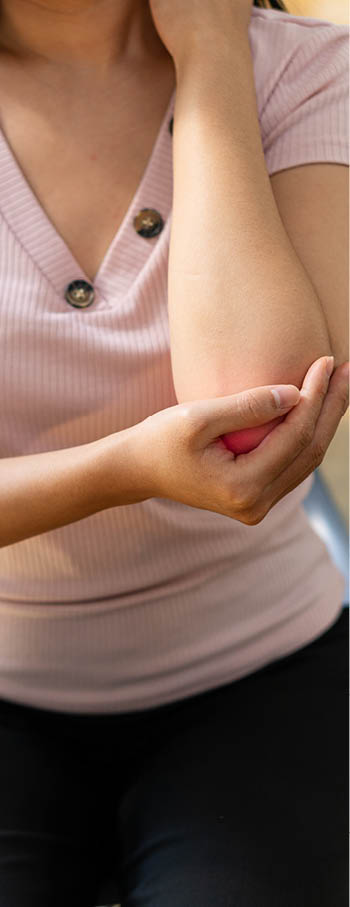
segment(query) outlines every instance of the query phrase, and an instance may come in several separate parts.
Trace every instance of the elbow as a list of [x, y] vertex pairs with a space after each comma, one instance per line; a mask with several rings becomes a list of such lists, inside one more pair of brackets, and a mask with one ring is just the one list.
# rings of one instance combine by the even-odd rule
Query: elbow
[[[199, 375], [195, 376], [197, 383], [189, 388], [184, 385], [175, 387], [178, 403], [184, 403], [200, 399], [212, 399], [218, 397], [237, 394], [260, 386], [283, 384], [292, 384], [301, 389], [307, 372], [314, 361], [322, 356], [335, 355], [326, 343], [326, 348], [318, 349], [306, 355], [304, 349], [301, 355], [292, 356], [290, 352], [283, 357], [269, 355], [268, 362], [261, 359], [257, 358], [254, 363], [247, 367], [247, 362], [242, 363], [240, 368], [236, 362], [230, 381], [225, 377], [211, 381], [208, 372], [203, 381], [199, 382]], [[279, 423], [285, 419], [287, 414], [283, 414], [264, 424], [231, 432], [223, 437], [224, 444], [236, 455], [247, 453], [256, 448], [262, 441]], [[336, 356], [335, 367], [337, 367]]]
[[237, 394], [260, 386], [283, 384], [292, 384], [301, 389], [307, 372], [315, 360], [324, 356], [335, 356], [335, 368], [347, 360], [336, 355], [329, 344], [319, 345], [313, 349], [311, 345], [304, 344], [303, 351], [288, 350], [284, 348], [277, 353], [271, 347], [254, 356], [254, 361], [249, 361], [249, 357], [244, 361], [239, 362], [236, 356], [232, 369], [214, 373], [208, 368], [205, 374], [199, 369], [191, 373], [191, 382], [185, 380], [174, 382], [176, 397], [179, 404], [201, 399], [210, 399], [222, 396]]

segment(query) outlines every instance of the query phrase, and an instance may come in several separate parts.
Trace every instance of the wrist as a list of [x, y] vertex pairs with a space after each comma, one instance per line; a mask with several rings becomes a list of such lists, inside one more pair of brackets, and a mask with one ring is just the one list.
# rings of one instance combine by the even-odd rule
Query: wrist
[[126, 505], [141, 502], [151, 496], [150, 491], [147, 486], [147, 478], [142, 466], [142, 461], [136, 441], [137, 425], [124, 430], [110, 434], [92, 443], [95, 449], [94, 453], [97, 485], [99, 498], [105, 501], [104, 507], [107, 508]]
[[202, 78], [207, 77], [213, 79], [217, 70], [225, 73], [232, 66], [240, 67], [245, 58], [252, 65], [252, 58], [248, 32], [248, 28], [238, 27], [233, 31], [226, 33], [221, 31], [214, 37], [213, 32], [207, 34], [197, 31], [188, 44], [184, 44], [173, 57], [176, 74], [177, 84], [190, 73], [200, 72]]

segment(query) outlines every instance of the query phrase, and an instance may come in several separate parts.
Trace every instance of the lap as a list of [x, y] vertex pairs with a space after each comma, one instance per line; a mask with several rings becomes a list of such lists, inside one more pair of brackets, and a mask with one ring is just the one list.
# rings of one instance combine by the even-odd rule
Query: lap
[[0, 703], [0, 907], [96, 907], [98, 884], [105, 875], [114, 873], [122, 907], [271, 907], [347, 907], [348, 774], [348, 609], [344, 609], [336, 623], [313, 643], [240, 680], [176, 703], [142, 712], [93, 717], [56, 715]]
[[52, 730], [39, 711], [29, 709], [1, 700], [0, 708], [0, 907], [95, 907], [99, 873], [99, 846], [100, 832], [94, 792], [93, 774], [89, 769], [85, 753], [70, 741], [65, 723], [57, 726], [55, 715]]
[[122, 907], [192, 907], [196, 904], [206, 907], [295, 907], [347, 907], [347, 788], [348, 766], [347, 685], [348, 611], [325, 635], [293, 655], [277, 661], [261, 671], [205, 695], [195, 697], [183, 707], [158, 719], [141, 772], [124, 796], [118, 815], [119, 863]]

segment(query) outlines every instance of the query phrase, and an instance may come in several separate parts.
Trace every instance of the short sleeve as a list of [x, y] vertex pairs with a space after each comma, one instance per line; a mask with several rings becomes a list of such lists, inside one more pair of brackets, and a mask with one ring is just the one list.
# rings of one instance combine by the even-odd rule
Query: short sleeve
[[270, 69], [267, 95], [260, 116], [260, 125], [266, 165], [269, 175], [290, 167], [312, 162], [332, 162], [349, 165], [349, 27], [324, 23], [312, 28], [298, 29], [299, 40], [295, 44], [295, 28], [289, 29], [285, 21], [282, 36], [285, 43], [279, 42], [272, 55], [276, 62], [273, 73]]

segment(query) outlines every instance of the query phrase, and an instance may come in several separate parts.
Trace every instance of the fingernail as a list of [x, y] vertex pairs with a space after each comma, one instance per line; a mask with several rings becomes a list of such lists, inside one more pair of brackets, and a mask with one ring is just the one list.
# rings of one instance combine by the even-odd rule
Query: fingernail
[[326, 371], [328, 376], [330, 377], [332, 374], [334, 367], [334, 356], [330, 356], [332, 357], [327, 357], [326, 362], [327, 362], [326, 367]]
[[275, 401], [276, 408], [283, 409], [291, 407], [299, 402], [300, 396], [300, 392], [297, 387], [290, 385], [279, 385], [270, 388]]

